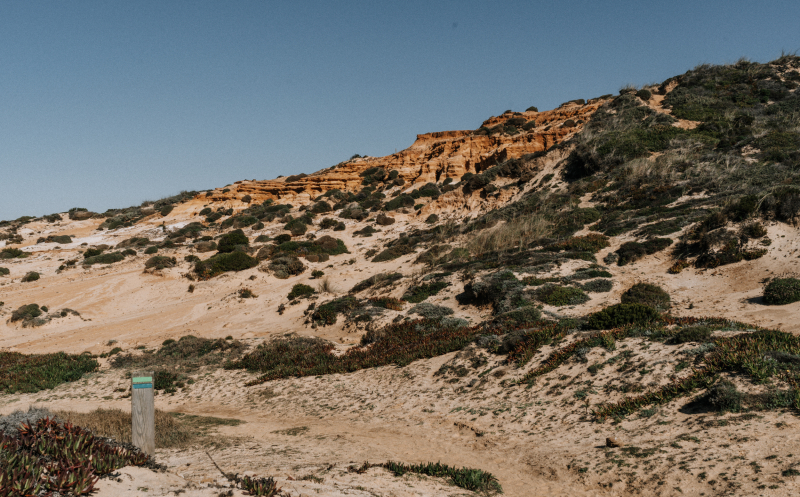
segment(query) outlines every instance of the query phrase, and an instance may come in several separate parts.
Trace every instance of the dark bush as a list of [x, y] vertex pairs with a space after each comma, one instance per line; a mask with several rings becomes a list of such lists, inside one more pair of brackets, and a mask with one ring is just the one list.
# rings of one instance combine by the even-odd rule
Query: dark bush
[[537, 107], [535, 106], [531, 106], [525, 110], [527, 111], [525, 112], [539, 112]]
[[159, 212], [161, 216], [166, 216], [172, 212], [175, 206], [171, 205], [167, 205], [163, 207], [162, 207]]
[[311, 274], [311, 275], [313, 279], [317, 279], [323, 276], [324, 276], [324, 272], [320, 270], [313, 270]]
[[241, 229], [237, 229], [226, 234], [220, 237], [217, 244], [217, 250], [221, 253], [228, 253], [233, 252], [238, 245], [249, 245], [249, 240], [248, 238]]
[[364, 280], [355, 285], [350, 291], [350, 293], [357, 293], [370, 288], [378, 289], [389, 285], [403, 278], [401, 273], [379, 273]]
[[621, 303], [626, 304], [632, 304], [636, 303], [645, 305], [661, 311], [669, 310], [670, 304], [670, 297], [668, 293], [660, 287], [656, 285], [648, 283], [636, 283], [621, 295]]
[[328, 202], [324, 201], [319, 201], [311, 207], [310, 211], [316, 214], [326, 213], [332, 211], [332, 207]]
[[543, 250], [556, 252], [564, 250], [577, 251], [584, 251], [594, 253], [609, 246], [608, 237], [600, 234], [592, 233], [584, 236], [573, 237], [563, 241], [545, 246]]
[[394, 245], [384, 250], [377, 255], [372, 259], [372, 262], [384, 262], [393, 260], [405, 255], [409, 254], [414, 252], [414, 249], [406, 245], [397, 244], [399, 245]]
[[587, 282], [581, 285], [582, 289], [588, 292], [597, 293], [602, 293], [611, 291], [613, 287], [613, 281], [608, 279], [598, 278]]
[[145, 268], [150, 268], [161, 269], [170, 268], [174, 267], [177, 263], [176, 257], [160, 256], [154, 256], [147, 260], [145, 264]]
[[202, 279], [208, 279], [228, 271], [240, 271], [252, 268], [258, 264], [258, 260], [243, 252], [234, 251], [229, 253], [219, 253], [206, 260], [196, 263], [194, 271]]
[[0, 276], [5, 276], [10, 274], [10, 270], [9, 269], [4, 267], [0, 267]]
[[671, 239], [665, 238], [651, 238], [642, 243], [638, 242], [625, 242], [617, 250], [618, 257], [617, 265], [622, 266], [631, 263], [647, 255], [651, 255], [668, 247], [673, 243]]
[[286, 242], [291, 241], [291, 235], [286, 234], [282, 234], [277, 236], [276, 236], [273, 241], [276, 245], [279, 245]]
[[716, 410], [720, 412], [739, 412], [742, 408], [741, 404], [743, 396], [737, 389], [733, 383], [727, 380], [721, 380], [707, 391], [706, 399], [711, 406]]
[[565, 287], [554, 285], [545, 285], [536, 291], [536, 298], [543, 303], [554, 306], [578, 305], [587, 302], [589, 298], [581, 289], [572, 287]]
[[758, 221], [746, 224], [741, 227], [740, 234], [745, 238], [761, 238], [767, 235], [767, 231], [765, 227]]
[[424, 283], [420, 285], [411, 287], [404, 293], [403, 300], [413, 303], [419, 303], [431, 296], [438, 294], [443, 289], [449, 286], [449, 283], [445, 282], [435, 282], [431, 283]]
[[657, 310], [642, 304], [619, 304], [613, 305], [590, 315], [586, 325], [588, 329], [610, 329], [632, 324], [644, 325], [659, 319], [660, 315]]
[[84, 265], [103, 264], [112, 264], [124, 260], [125, 254], [121, 252], [112, 252], [110, 253], [106, 253], [84, 259], [83, 263]]
[[334, 228], [341, 222], [331, 218], [323, 218], [319, 223], [319, 228], [322, 229], [329, 229]]
[[241, 201], [244, 203], [249, 203], [253, 200], [252, 199], [251, 195], [247, 194], [241, 198]]
[[24, 258], [28, 256], [28, 253], [16, 248], [7, 248], [0, 249], [0, 259]]
[[87, 249], [83, 254], [84, 258], [85, 259], [102, 254], [104, 250], [100, 248], [93, 248], [95, 247]]
[[146, 249], [145, 248], [144, 254], [149, 255], [154, 254], [158, 252], [158, 247], [154, 246], [151, 246]]
[[386, 211], [390, 211], [399, 209], [405, 207], [413, 207], [415, 204], [414, 197], [404, 193], [387, 202], [384, 207]]
[[291, 276], [298, 275], [305, 271], [306, 267], [297, 257], [292, 256], [288, 257], [279, 257], [274, 259], [270, 262], [269, 269], [273, 272], [274, 276], [280, 279], [285, 279]]
[[648, 101], [651, 97], [652, 95], [650, 91], [646, 89], [642, 89], [637, 92], [636, 91], [636, 96], [640, 98], [645, 101]]
[[29, 304], [21, 306], [12, 312], [10, 320], [12, 322], [23, 320], [31, 320], [42, 315], [42, 311], [38, 304]]
[[711, 337], [712, 327], [701, 325], [697, 325], [679, 329], [672, 338], [671, 343], [678, 344], [690, 342], [697, 342], [699, 343], [708, 342]]
[[395, 223], [395, 219], [385, 215], [385, 214], [380, 213], [377, 217], [375, 222], [379, 225], [384, 226], [390, 225]]
[[339, 314], [345, 314], [358, 307], [359, 303], [357, 299], [351, 296], [344, 296], [325, 303], [317, 307], [312, 316], [312, 320], [323, 325], [335, 325]]
[[310, 296], [316, 292], [311, 286], [303, 284], [295, 284], [288, 295], [288, 300], [293, 300], [298, 298]]
[[764, 290], [763, 296], [764, 302], [768, 305], [784, 305], [800, 301], [800, 280], [795, 278], [781, 278], [774, 279], [767, 284]]
[[434, 224], [438, 222], [440, 217], [436, 214], [431, 214], [426, 218], [425, 223], [430, 224]]
[[423, 302], [416, 305], [409, 310], [409, 314], [417, 314], [427, 319], [439, 319], [454, 314], [454, 312], [451, 308]]

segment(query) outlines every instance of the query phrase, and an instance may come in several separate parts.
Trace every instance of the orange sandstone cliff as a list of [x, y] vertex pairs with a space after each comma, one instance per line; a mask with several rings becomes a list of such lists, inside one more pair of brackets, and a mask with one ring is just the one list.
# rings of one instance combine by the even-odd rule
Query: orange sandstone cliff
[[[216, 202], [237, 200], [249, 195], [253, 202], [261, 202], [267, 199], [303, 203], [332, 189], [349, 190], [360, 190], [363, 172], [371, 168], [382, 168], [387, 171], [396, 170], [407, 185], [441, 181], [450, 178], [457, 180], [466, 173], [477, 173], [503, 161], [546, 150], [576, 133], [603, 102], [599, 99], [595, 99], [586, 104], [571, 102], [549, 111], [508, 112], [486, 120], [478, 130], [443, 131], [417, 135], [415, 142], [406, 149], [388, 156], [356, 158], [302, 177], [291, 177], [260, 181], [239, 181], [227, 187], [200, 194], [207, 202]], [[507, 132], [499, 132], [505, 126]]]

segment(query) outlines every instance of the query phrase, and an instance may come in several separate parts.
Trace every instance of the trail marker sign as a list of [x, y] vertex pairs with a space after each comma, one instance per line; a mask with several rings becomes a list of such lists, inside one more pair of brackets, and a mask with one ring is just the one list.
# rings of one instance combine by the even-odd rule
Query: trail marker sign
[[132, 402], [131, 414], [132, 418], [132, 444], [138, 447], [144, 452], [149, 455], [154, 455], [155, 449], [154, 397], [154, 373], [151, 371], [144, 372], [140, 371], [132, 374], [131, 396]]

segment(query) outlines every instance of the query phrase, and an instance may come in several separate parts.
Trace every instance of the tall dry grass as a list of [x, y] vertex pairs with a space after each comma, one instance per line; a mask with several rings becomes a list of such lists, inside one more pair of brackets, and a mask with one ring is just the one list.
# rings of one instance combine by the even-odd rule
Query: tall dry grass
[[478, 257], [493, 252], [515, 249], [522, 250], [535, 245], [541, 239], [552, 233], [553, 223], [541, 215], [534, 214], [511, 219], [491, 229], [483, 231], [475, 236], [467, 243], [466, 247], [473, 255]]
[[[53, 411], [53, 415], [61, 420], [89, 430], [97, 436], [112, 438], [120, 442], [131, 443], [132, 439], [131, 413], [118, 409], [107, 409], [99, 408], [93, 411], [84, 413], [72, 411]], [[155, 414], [155, 431], [156, 435], [155, 444], [157, 448], [164, 448], [183, 447], [193, 442], [197, 438], [196, 430], [175, 418], [172, 414], [156, 409]]]

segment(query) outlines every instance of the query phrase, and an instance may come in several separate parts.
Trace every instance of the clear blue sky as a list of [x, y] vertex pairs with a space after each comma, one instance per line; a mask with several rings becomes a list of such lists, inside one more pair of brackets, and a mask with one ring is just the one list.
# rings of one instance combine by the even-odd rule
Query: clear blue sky
[[658, 82], [703, 63], [731, 63], [743, 56], [762, 63], [800, 48], [800, 1], [788, 1], [463, 1], [344, 2], [316, 1], [6, 1], [0, 2], [0, 219], [52, 213], [79, 206], [99, 211], [153, 200], [185, 190], [214, 188], [242, 179], [264, 179], [301, 172], [310, 173], [358, 154], [380, 156], [408, 147], [419, 132], [477, 128], [483, 120], [506, 110], [550, 109], [568, 100], [614, 93], [623, 85]]

